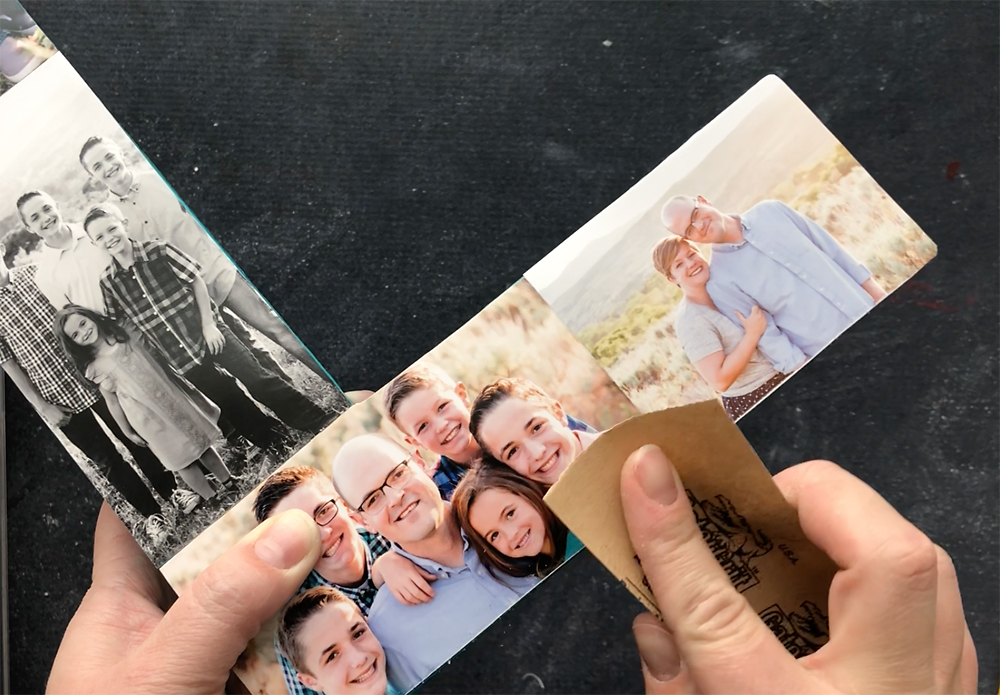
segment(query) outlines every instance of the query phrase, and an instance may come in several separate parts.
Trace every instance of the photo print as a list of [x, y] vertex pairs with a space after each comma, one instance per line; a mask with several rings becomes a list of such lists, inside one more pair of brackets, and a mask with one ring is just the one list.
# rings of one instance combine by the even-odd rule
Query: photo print
[[0, 354], [3, 369], [61, 440], [73, 459], [122, 518], [155, 564], [160, 565], [349, 407], [338, 387], [168, 186], [61, 54], [56, 54], [0, 98], [0, 117], [11, 134], [0, 169]]
[[[323, 554], [296, 598], [251, 641], [237, 672], [252, 693], [405, 693], [418, 685], [582, 546], [541, 500], [544, 494], [602, 432], [637, 413], [614, 383], [527, 282], [521, 280], [455, 333], [363, 403], [354, 406], [161, 569], [179, 595], [207, 565], [270, 515], [296, 507], [311, 515], [320, 527]], [[349, 644], [351, 658], [325, 658], [332, 644]]]
[[40, 65], [57, 53], [57, 49], [31, 17], [16, 0], [4, 0], [0, 5], [0, 97], [27, 77]]
[[762, 80], [622, 196], [524, 274], [639, 410], [646, 412], [718, 397], [735, 421], [929, 261], [937, 253], [935, 245], [779, 78], [772, 75]]

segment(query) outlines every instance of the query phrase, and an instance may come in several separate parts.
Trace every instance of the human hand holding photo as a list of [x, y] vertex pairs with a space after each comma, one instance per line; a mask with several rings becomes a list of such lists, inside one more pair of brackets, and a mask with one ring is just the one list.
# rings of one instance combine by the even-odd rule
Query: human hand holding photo
[[964, 615], [955, 570], [947, 554], [868, 486], [832, 462], [810, 461], [780, 472], [773, 479], [789, 503], [797, 509], [804, 533], [840, 567], [831, 585], [829, 602], [831, 634], [829, 643], [815, 653], [795, 660], [731, 584], [702, 538], [676, 470], [658, 447], [646, 446], [632, 453], [622, 470], [621, 493], [630, 536], [663, 616], [662, 623], [649, 613], [638, 616], [632, 626], [640, 655], [647, 694], [658, 695], [733, 693], [976, 693], [978, 663]]
[[93, 579], [91, 586], [66, 631], [52, 667], [47, 686], [47, 693], [224, 693], [231, 669], [263, 622], [276, 613], [296, 591], [317, 561], [320, 549], [317, 526], [308, 515], [295, 509], [266, 520], [202, 572], [180, 599], [146, 557], [124, 525], [105, 502], [100, 513], [95, 534]]

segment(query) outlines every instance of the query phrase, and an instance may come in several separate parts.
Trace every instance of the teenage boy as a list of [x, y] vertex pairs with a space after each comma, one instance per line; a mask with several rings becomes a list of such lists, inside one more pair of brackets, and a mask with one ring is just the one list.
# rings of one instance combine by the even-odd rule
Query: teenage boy
[[[429, 600], [434, 592], [426, 582], [436, 579], [391, 550], [389, 542], [378, 534], [356, 526], [339, 500], [332, 482], [317, 469], [307, 466], [294, 466], [277, 470], [262, 485], [253, 503], [255, 518], [259, 524], [273, 515], [292, 509], [299, 509], [311, 515], [319, 527], [322, 553], [319, 560], [300, 588], [300, 592], [317, 587], [334, 587], [353, 601], [364, 615], [368, 614], [380, 586], [386, 581], [398, 590], [398, 595], [405, 601]], [[293, 695], [311, 695], [308, 682], [300, 677], [293, 660], [286, 658], [287, 651], [279, 649], [278, 653], [287, 689]]]
[[512, 605], [537, 582], [537, 577], [497, 579], [481, 564], [476, 553], [465, 538], [447, 504], [414, 455], [382, 435], [364, 434], [343, 444], [333, 461], [333, 482], [355, 520], [392, 541], [395, 551], [436, 577], [433, 600], [415, 606], [399, 602], [385, 586], [379, 590], [369, 613], [369, 623], [384, 648], [391, 682], [406, 693], [445, 662]]
[[29, 231], [41, 239], [42, 245], [38, 261], [37, 284], [49, 301], [58, 310], [71, 303], [105, 314], [104, 302], [100, 287], [100, 278], [111, 262], [109, 254], [92, 243], [82, 228], [65, 222], [56, 201], [46, 191], [34, 190], [25, 193], [19, 197], [16, 204], [21, 220]]
[[0, 361], [2, 368], [44, 419], [53, 427], [57, 428], [89, 459], [106, 479], [146, 520], [145, 531], [157, 545], [168, 536], [167, 526], [159, 505], [137, 473], [121, 455], [113, 442], [101, 428], [98, 418], [127, 449], [156, 492], [165, 500], [172, 500], [183, 506], [187, 502], [176, 498], [177, 485], [174, 477], [147, 448], [136, 445], [122, 432], [96, 388], [80, 376], [61, 350], [53, 333], [55, 310], [42, 294], [35, 282], [36, 266], [17, 267], [9, 272], [5, 264], [0, 264]]
[[391, 688], [387, 678], [384, 651], [358, 607], [342, 592], [330, 587], [317, 587], [300, 594], [291, 601], [281, 615], [276, 638], [282, 655], [286, 655], [297, 671], [297, 679], [313, 692], [329, 695], [385, 695]]
[[101, 286], [108, 317], [117, 321], [128, 319], [159, 352], [170, 366], [220, 407], [225, 423], [251, 442], [265, 449], [283, 447], [285, 437], [282, 424], [263, 412], [240, 388], [237, 378], [252, 396], [292, 427], [311, 432], [318, 431], [329, 420], [325, 413], [281, 378], [261, 366], [249, 351], [220, 319], [195, 261], [167, 241], [136, 242], [127, 235], [128, 223], [114, 206], [107, 204], [91, 209], [83, 224], [95, 244], [105, 249], [112, 257], [112, 263], [101, 278]]
[[421, 447], [439, 456], [432, 478], [445, 500], [450, 500], [456, 486], [471, 466], [481, 455], [480, 447], [469, 430], [470, 406], [466, 387], [435, 366], [423, 363], [417, 363], [394, 378], [386, 388], [383, 397], [383, 409], [387, 416], [405, 435], [405, 441], [413, 447]]
[[[120, 206], [126, 219], [130, 221], [132, 238], [141, 241], [160, 240], [170, 242], [198, 262], [211, 299], [220, 307], [226, 307], [238, 317], [261, 332], [283, 348], [327, 382], [329, 378], [313, 357], [262, 299], [210, 235], [203, 229], [171, 190], [154, 174], [135, 174], [129, 167], [118, 144], [95, 135], [85, 142], [79, 154], [79, 160], [90, 177], [108, 188], [110, 201]], [[257, 355], [258, 360], [266, 365], [270, 358], [266, 355]]]

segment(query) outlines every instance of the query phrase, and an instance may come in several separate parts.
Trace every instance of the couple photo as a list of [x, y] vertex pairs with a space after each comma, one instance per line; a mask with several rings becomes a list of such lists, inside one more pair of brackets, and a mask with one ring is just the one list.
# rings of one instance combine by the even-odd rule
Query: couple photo
[[620, 392], [524, 280], [506, 292], [470, 322], [364, 402], [356, 405], [163, 568], [165, 575], [178, 592], [233, 541], [279, 512], [297, 508], [312, 517], [320, 532], [322, 555], [294, 600], [257, 634], [240, 675], [253, 691], [275, 692], [281, 687], [294, 694], [406, 692], [417, 686], [582, 546], [543, 502], [544, 494], [603, 430], [636, 413]]
[[[138, 151], [59, 54], [2, 97], [0, 109], [21, 132], [19, 156], [4, 159], [0, 203], [5, 209], [0, 221], [0, 358], [4, 371], [54, 431], [80, 467], [119, 514], [154, 561], [164, 561], [334, 419], [348, 404], [346, 398]], [[77, 107], [38, 119], [38, 105], [58, 91]]]
[[[723, 405], [734, 422], [883, 298], [885, 292], [871, 274], [821, 227], [777, 200], [762, 201], [741, 215], [720, 212], [701, 196], [678, 195], [670, 199], [662, 210], [663, 224], [672, 234], [653, 247], [653, 265], [659, 273], [682, 290], [683, 296], [675, 315], [675, 332], [684, 352], [706, 382], [721, 394]], [[699, 245], [711, 245], [711, 263], [699, 249]]]
[[929, 261], [937, 252], [934, 244], [782, 81], [771, 76], [764, 78], [611, 205], [598, 214], [524, 275], [637, 407], [644, 412], [719, 398], [734, 421], [741, 417]]

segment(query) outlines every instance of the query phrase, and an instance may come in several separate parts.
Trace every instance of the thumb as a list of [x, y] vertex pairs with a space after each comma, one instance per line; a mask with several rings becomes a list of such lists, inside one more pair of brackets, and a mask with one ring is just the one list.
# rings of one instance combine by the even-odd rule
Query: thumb
[[175, 679], [177, 692], [222, 692], [230, 670], [264, 621], [273, 616], [296, 591], [317, 561], [320, 550], [318, 529], [312, 518], [300, 510], [290, 510], [265, 521], [202, 572], [189, 588], [172, 606], [144, 645], [137, 658], [160, 663]]
[[692, 695], [697, 692], [694, 687], [689, 674], [683, 667], [677, 646], [673, 638], [659, 619], [647, 612], [637, 616], [633, 623], [633, 634], [640, 657], [645, 687], [647, 695]]
[[803, 692], [809, 688], [797, 679], [799, 671], [793, 658], [770, 632], [741, 594], [737, 592], [703, 540], [678, 474], [661, 450], [651, 444], [632, 453], [622, 470], [621, 491], [629, 534], [662, 614], [694, 685], [703, 693], [728, 692], [752, 692], [763, 687], [769, 692]]

